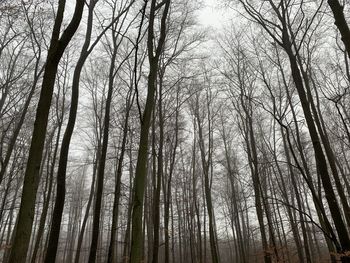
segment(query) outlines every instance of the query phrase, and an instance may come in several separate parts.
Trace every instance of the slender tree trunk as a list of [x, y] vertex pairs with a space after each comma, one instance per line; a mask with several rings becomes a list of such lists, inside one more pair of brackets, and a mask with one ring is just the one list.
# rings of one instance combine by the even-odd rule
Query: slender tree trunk
[[165, 3], [161, 19], [161, 28], [157, 47], [154, 55], [154, 22], [156, 14], [156, 0], [152, 0], [150, 10], [148, 32], [148, 38], [147, 42], [149, 62], [150, 68], [148, 78], [148, 92], [145, 106], [141, 121], [141, 129], [139, 146], [135, 177], [134, 188], [135, 186], [132, 213], [132, 235], [130, 257], [130, 263], [141, 263], [142, 257], [142, 215], [144, 195], [145, 181], [147, 174], [147, 169], [146, 169], [148, 153], [148, 138], [152, 113], [154, 106], [154, 98], [156, 87], [156, 82], [159, 57], [163, 49], [166, 33], [166, 22], [171, 0], [166, 0]]
[[269, 247], [267, 239], [264, 220], [263, 213], [263, 202], [261, 199], [262, 192], [261, 194], [260, 184], [261, 185], [258, 172], [258, 163], [255, 140], [253, 130], [252, 119], [244, 105], [243, 99], [241, 96], [242, 105], [244, 109], [246, 116], [246, 131], [245, 140], [246, 140], [249, 164], [253, 181], [253, 185], [255, 197], [255, 205], [259, 224], [261, 236], [262, 243], [264, 252], [264, 263], [272, 263], [272, 258]]
[[51, 227], [49, 237], [48, 246], [44, 262], [47, 263], [55, 262], [57, 251], [61, 225], [63, 209], [64, 209], [66, 186], [66, 174], [69, 150], [71, 138], [73, 133], [77, 114], [79, 95], [79, 85], [81, 72], [84, 64], [89, 53], [87, 51], [90, 43], [92, 28], [93, 11], [95, 2], [95, 0], [91, 0], [89, 6], [88, 22], [86, 35], [80, 56], [74, 71], [72, 88], [71, 101], [68, 123], [64, 134], [60, 152], [59, 162], [57, 174], [57, 182], [55, 206], [53, 211]]
[[39, 173], [48, 120], [48, 116], [50, 108], [58, 64], [62, 56], [65, 49], [79, 26], [83, 11], [84, 4], [84, 0], [76, 0], [76, 5], [72, 20], [60, 38], [59, 37], [65, 6], [65, 0], [59, 0], [57, 12], [46, 63], [44, 73], [41, 92], [36, 114], [30, 149], [25, 174], [20, 207], [17, 223], [18, 225], [14, 233], [14, 240], [9, 259], [9, 263], [24, 263], [27, 257], [27, 253], [31, 234], [35, 205], [35, 201], [39, 180]]
[[20, 119], [17, 124], [14, 131], [10, 141], [9, 144], [8, 148], [6, 152], [4, 160], [1, 162], [0, 177], [0, 185], [3, 179], [13, 151], [17, 139], [21, 129], [25, 120], [25, 117], [32, 98], [34, 94], [37, 83], [44, 68], [39, 69], [40, 55], [35, 65], [34, 78], [33, 83], [31, 87], [31, 89], [27, 98], [24, 105]]
[[99, 139], [98, 141], [98, 145], [96, 151], [96, 156], [94, 161], [92, 178], [89, 196], [86, 208], [85, 213], [80, 231], [78, 238], [77, 245], [76, 253], [74, 263], [79, 263], [80, 256], [84, 235], [85, 230], [89, 216], [91, 205], [92, 203], [95, 190], [95, 183], [97, 170], [98, 164], [97, 164], [99, 159], [100, 153], [101, 143]]
[[101, 154], [100, 158], [98, 162], [97, 179], [96, 184], [96, 198], [94, 208], [92, 237], [88, 262], [90, 263], [94, 263], [96, 259], [100, 224], [100, 216], [102, 203], [102, 199], [105, 167], [107, 151], [108, 143], [109, 132], [110, 118], [110, 110], [111, 106], [114, 83], [115, 60], [117, 55], [117, 49], [115, 48], [112, 55], [109, 76], [108, 92], [107, 97], [105, 108], [104, 122], [103, 129], [103, 138], [101, 150]]
[[118, 220], [119, 210], [119, 203], [120, 195], [121, 181], [123, 164], [126, 147], [128, 132], [128, 126], [130, 111], [132, 104], [134, 96], [132, 91], [130, 89], [128, 96], [126, 108], [126, 114], [124, 122], [123, 131], [123, 135], [120, 153], [117, 166], [115, 190], [113, 205], [111, 235], [110, 243], [108, 253], [108, 257], [107, 262], [110, 263], [115, 262], [116, 258], [115, 252], [116, 242], [116, 233]]
[[31, 262], [34, 263], [36, 262], [37, 255], [42, 237], [44, 233], [45, 228], [45, 224], [47, 217], [48, 212], [53, 188], [53, 180], [55, 168], [56, 160], [58, 149], [61, 132], [61, 129], [62, 121], [61, 121], [58, 127], [57, 135], [54, 150], [52, 157], [52, 160], [50, 170], [47, 178], [48, 182], [47, 181], [48, 185], [47, 195], [45, 199], [44, 200], [43, 209], [41, 213], [41, 216], [37, 235], [32, 256]]
[[335, 21], [335, 24], [339, 31], [341, 35], [341, 38], [344, 44], [349, 57], [350, 59], [350, 30], [346, 21], [344, 13], [344, 8], [345, 7], [340, 4], [339, 0], [327, 0], [328, 4], [332, 10]]
[[[334, 191], [330, 178], [328, 171], [327, 164], [319, 139], [316, 128], [314, 123], [305, 91], [300, 73], [295, 56], [292, 54], [292, 50], [287, 48], [287, 53], [290, 61], [292, 72], [293, 79], [298, 91], [307, 124], [309, 129], [309, 133], [312, 140], [317, 165], [318, 169], [322, 182], [325, 192], [325, 196], [329, 206], [330, 210], [340, 242], [343, 250], [339, 252], [344, 252], [350, 250], [350, 241], [347, 229], [344, 223], [336, 197]], [[344, 256], [342, 261], [345, 262], [350, 261], [350, 257]], [[286, 45], [290, 47], [289, 43]]]
[[159, 82], [158, 107], [159, 134], [158, 150], [157, 157], [158, 155], [157, 164], [157, 171], [156, 175], [154, 195], [153, 206], [153, 233], [154, 239], [153, 244], [153, 248], [152, 263], [158, 263], [159, 240], [160, 218], [160, 203], [161, 183], [163, 176], [163, 156], [164, 134], [164, 119], [163, 119], [162, 88], [163, 75], [160, 73]]
[[[132, 184], [133, 172], [133, 165], [131, 161], [132, 159], [132, 147], [130, 147], [129, 150], [129, 158], [130, 162], [129, 167], [129, 196], [128, 200], [129, 200], [128, 204], [127, 217], [126, 228], [124, 241], [123, 254], [121, 263], [128, 263], [129, 261], [128, 255], [129, 255], [130, 242], [131, 222], [132, 208], [133, 188]], [[132, 145], [132, 140], [131, 131], [130, 134], [130, 145]]]
[[[202, 164], [202, 168], [204, 176], [204, 190], [209, 222], [209, 236], [211, 252], [212, 262], [217, 263], [219, 262], [219, 253], [217, 244], [216, 240], [216, 236], [214, 215], [214, 211], [212, 203], [211, 190], [211, 185], [209, 181], [209, 171], [212, 160], [212, 141], [211, 132], [212, 134], [211, 125], [210, 107], [209, 100], [207, 104], [208, 118], [208, 125], [209, 141], [208, 156], [206, 159], [206, 151], [204, 143], [203, 129], [199, 114], [200, 109], [199, 106], [199, 99], [197, 96], [196, 103], [196, 108], [195, 117], [197, 121], [198, 128], [199, 142]], [[205, 247], [207, 242], [204, 242]]]
[[[165, 201], [164, 208], [164, 241], [165, 245], [164, 254], [164, 263], [169, 263], [169, 206], [171, 202], [171, 193], [172, 179], [174, 171], [175, 165], [177, 146], [178, 148], [178, 135], [179, 125], [178, 121], [179, 109], [179, 103], [178, 92], [177, 95], [177, 102], [175, 116], [175, 127], [174, 144], [172, 149], [172, 153], [169, 170], [169, 175], [165, 184], [164, 182], [164, 196], [165, 198], [164, 203]], [[175, 252], [173, 247], [173, 249], [173, 255]], [[172, 215], [172, 217], [171, 216], [173, 222], [173, 217]]]

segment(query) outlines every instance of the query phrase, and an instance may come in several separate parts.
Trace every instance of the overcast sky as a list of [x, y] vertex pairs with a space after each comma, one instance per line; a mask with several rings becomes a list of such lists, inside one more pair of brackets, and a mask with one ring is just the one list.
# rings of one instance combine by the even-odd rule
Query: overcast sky
[[220, 1], [216, 0], [205, 0], [203, 2], [204, 4], [203, 8], [200, 10], [199, 15], [199, 19], [201, 23], [205, 26], [210, 26], [216, 28], [218, 28], [227, 21], [229, 20], [229, 12], [227, 12], [227, 9], [222, 8], [222, 4], [220, 4]]

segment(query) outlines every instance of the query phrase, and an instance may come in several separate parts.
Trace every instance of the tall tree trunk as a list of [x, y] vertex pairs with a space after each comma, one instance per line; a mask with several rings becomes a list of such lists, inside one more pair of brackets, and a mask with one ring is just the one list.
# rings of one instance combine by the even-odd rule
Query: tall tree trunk
[[[214, 210], [212, 202], [211, 191], [211, 185], [209, 176], [212, 160], [212, 155], [213, 151], [212, 146], [212, 129], [211, 127], [212, 123], [210, 109], [210, 99], [207, 94], [207, 99], [206, 107], [207, 105], [208, 129], [209, 138], [208, 141], [208, 149], [205, 148], [203, 130], [203, 122], [200, 117], [199, 96], [197, 96], [195, 103], [195, 117], [197, 122], [199, 139], [198, 137], [201, 158], [202, 166], [202, 170], [204, 177], [204, 192], [209, 222], [209, 239], [211, 251], [212, 263], [219, 263], [219, 253], [218, 246], [216, 240], [215, 220], [214, 215]], [[208, 157], [206, 157], [206, 152], [208, 152]], [[206, 246], [206, 242], [204, 242], [204, 246]], [[206, 225], [204, 222], [204, 226]]]
[[332, 10], [335, 21], [335, 25], [336, 25], [341, 35], [341, 38], [345, 46], [347, 53], [350, 59], [350, 30], [346, 21], [344, 13], [344, 8], [345, 7], [340, 4], [339, 0], [327, 0], [328, 4]]
[[[133, 163], [131, 162], [132, 158], [132, 147], [130, 147], [129, 150], [129, 161], [130, 159], [129, 166], [129, 196], [128, 200], [129, 200], [128, 204], [127, 217], [126, 227], [125, 234], [123, 251], [121, 263], [128, 263], [129, 261], [128, 254], [129, 256], [130, 240], [131, 222], [132, 208], [133, 188], [132, 184], [133, 178]], [[130, 145], [132, 145], [133, 139], [130, 131]]]
[[28, 96], [25, 102], [20, 119], [16, 125], [15, 129], [12, 136], [7, 150], [5, 156], [4, 160], [1, 162], [0, 177], [0, 185], [3, 179], [8, 165], [10, 161], [11, 156], [19, 134], [25, 120], [25, 117], [29, 107], [32, 98], [34, 94], [37, 83], [38, 82], [44, 68], [39, 69], [40, 55], [39, 53], [39, 58], [38, 58], [35, 66], [34, 75], [34, 79]]
[[255, 199], [255, 204], [258, 221], [260, 229], [261, 239], [264, 252], [264, 263], [272, 263], [272, 257], [268, 243], [263, 214], [264, 214], [262, 195], [261, 191], [259, 174], [258, 159], [254, 134], [253, 127], [251, 112], [251, 105], [246, 106], [243, 97], [242, 93], [240, 97], [242, 107], [244, 111], [245, 117], [242, 116], [243, 120], [243, 124], [245, 127], [245, 139], [247, 147], [247, 151], [253, 184]]
[[56, 258], [61, 225], [63, 211], [64, 207], [66, 190], [66, 174], [69, 150], [71, 138], [73, 133], [77, 114], [79, 95], [79, 86], [81, 71], [89, 53], [88, 48], [90, 44], [93, 19], [93, 11], [95, 4], [95, 0], [90, 0], [89, 6], [87, 30], [84, 43], [82, 48], [81, 53], [74, 71], [72, 87], [71, 102], [68, 123], [63, 138], [60, 153], [57, 175], [56, 198], [52, 217], [52, 221], [50, 230], [47, 250], [44, 262], [47, 263], [55, 262]]
[[[177, 147], [178, 147], [178, 140], [179, 124], [178, 120], [179, 110], [179, 92], [178, 90], [176, 98], [177, 106], [176, 104], [175, 121], [175, 126], [174, 145], [173, 145], [171, 158], [169, 170], [168, 175], [167, 182], [164, 183], [164, 199], [165, 197], [164, 204], [164, 242], [165, 246], [164, 253], [164, 263], [169, 263], [169, 227], [169, 208], [171, 201], [171, 193], [172, 189], [171, 189], [173, 173], [174, 173], [175, 164]], [[173, 254], [175, 253], [174, 249], [172, 250]], [[173, 221], [173, 215], [171, 218], [172, 218]], [[172, 225], [173, 227], [173, 222]]]
[[44, 233], [45, 227], [45, 223], [46, 221], [49, 208], [51, 197], [53, 185], [53, 181], [55, 168], [56, 160], [58, 149], [61, 132], [62, 121], [60, 121], [58, 128], [54, 150], [52, 157], [52, 160], [50, 170], [47, 177], [48, 183], [47, 181], [48, 186], [47, 195], [44, 199], [43, 209], [42, 209], [40, 221], [37, 235], [32, 256], [31, 262], [34, 263], [36, 262], [37, 255], [39, 248], [40, 242]]
[[152, 0], [150, 9], [149, 20], [147, 45], [149, 62], [150, 68], [148, 78], [148, 91], [145, 108], [141, 120], [141, 127], [139, 147], [137, 161], [134, 188], [134, 194], [132, 214], [132, 235], [130, 257], [130, 263], [141, 263], [142, 257], [142, 216], [145, 182], [147, 174], [147, 170], [146, 168], [148, 156], [148, 138], [152, 113], [154, 106], [154, 98], [156, 87], [156, 82], [159, 57], [163, 49], [166, 33], [166, 22], [171, 0], [166, 0], [164, 3], [164, 7], [161, 19], [160, 33], [157, 46], [154, 53], [154, 23], [156, 15], [156, 0]]
[[[287, 52], [291, 66], [293, 79], [297, 89], [305, 117], [309, 130], [310, 137], [311, 137], [315, 154], [316, 162], [325, 192], [325, 196], [328, 203], [329, 207], [342, 248], [341, 252], [350, 251], [350, 241], [347, 229], [341, 215], [340, 208], [338, 204], [330, 178], [328, 171], [327, 164], [315, 125], [312, 116], [307, 98], [298, 66], [296, 59], [292, 52], [290, 43], [287, 42]], [[344, 255], [343, 262], [350, 261], [350, 257]]]
[[59, 0], [57, 12], [46, 63], [44, 73], [41, 92], [36, 114], [30, 149], [24, 179], [20, 208], [18, 216], [17, 225], [15, 230], [13, 244], [10, 255], [9, 263], [25, 263], [27, 256], [27, 252], [30, 240], [34, 214], [36, 194], [39, 181], [39, 173], [48, 120], [48, 116], [51, 103], [58, 64], [62, 56], [64, 51], [75, 33], [80, 23], [83, 11], [84, 4], [84, 0], [76, 0], [76, 5], [72, 20], [60, 38], [59, 37], [65, 6], [65, 0]]
[[101, 150], [101, 155], [98, 161], [98, 165], [96, 187], [96, 196], [94, 208], [93, 221], [92, 237], [89, 256], [88, 263], [94, 263], [96, 259], [97, 252], [98, 240], [100, 228], [100, 216], [102, 203], [102, 199], [104, 179], [105, 168], [107, 151], [108, 145], [109, 132], [110, 120], [110, 110], [111, 106], [114, 83], [115, 59], [116, 61], [117, 51], [115, 39], [114, 40], [114, 48], [113, 53], [111, 58], [111, 62], [109, 70], [109, 74], [108, 91], [105, 108], [104, 122], [103, 127], [103, 138]]
[[100, 154], [101, 142], [99, 137], [96, 150], [96, 156], [94, 160], [92, 179], [91, 184], [90, 191], [86, 208], [85, 213], [83, 220], [78, 238], [78, 239], [75, 258], [74, 263], [79, 263], [81, 249], [83, 241], [84, 235], [85, 230], [89, 216], [91, 206], [93, 199], [93, 198], [95, 191], [95, 184], [97, 169], [98, 165], [98, 161], [100, 157]]
[[127, 139], [129, 126], [129, 117], [132, 104], [134, 98], [134, 94], [130, 89], [128, 96], [126, 107], [126, 114], [124, 122], [123, 130], [123, 134], [121, 148], [117, 166], [116, 178], [114, 198], [113, 205], [112, 219], [111, 234], [110, 244], [109, 246], [107, 263], [111, 263], [116, 261], [115, 246], [116, 248], [116, 233], [118, 220], [119, 210], [119, 204], [121, 184], [122, 170], [123, 166], [124, 156], [126, 148]]
[[162, 102], [163, 98], [162, 90], [163, 74], [161, 73], [159, 77], [159, 81], [158, 106], [158, 111], [159, 133], [159, 137], [157, 159], [157, 170], [155, 183], [155, 187], [153, 201], [153, 235], [154, 239], [153, 244], [153, 248], [152, 263], [158, 263], [159, 240], [160, 218], [160, 203], [161, 183], [163, 176], [163, 156], [164, 134], [164, 127], [163, 110], [163, 106]]

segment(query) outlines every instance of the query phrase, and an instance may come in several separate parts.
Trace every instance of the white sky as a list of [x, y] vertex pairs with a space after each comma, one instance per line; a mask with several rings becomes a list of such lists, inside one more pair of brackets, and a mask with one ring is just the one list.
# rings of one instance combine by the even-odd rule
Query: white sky
[[233, 10], [228, 10], [224, 8], [223, 4], [220, 4], [221, 1], [215, 0], [204, 0], [202, 9], [199, 11], [199, 15], [198, 17], [200, 22], [206, 27], [219, 28], [229, 20], [229, 15], [232, 11]]

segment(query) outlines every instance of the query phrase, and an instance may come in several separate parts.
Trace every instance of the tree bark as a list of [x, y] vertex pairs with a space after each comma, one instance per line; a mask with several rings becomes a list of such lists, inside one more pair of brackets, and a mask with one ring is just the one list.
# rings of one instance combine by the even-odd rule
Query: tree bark
[[340, 4], [339, 0], [328, 0], [327, 2], [331, 9], [335, 20], [335, 24], [339, 31], [341, 35], [341, 38], [345, 46], [347, 53], [350, 59], [350, 30], [346, 21], [343, 10], [344, 10], [344, 6]]
[[31, 233], [34, 216], [35, 201], [39, 180], [39, 172], [46, 132], [53, 91], [57, 70], [58, 64], [62, 56], [64, 51], [75, 33], [80, 23], [83, 11], [84, 4], [84, 0], [76, 0], [76, 6], [72, 19], [60, 39], [59, 36], [66, 0], [59, 0], [58, 8], [45, 67], [40, 97], [37, 109], [29, 154], [25, 174], [20, 207], [17, 223], [17, 227], [14, 233], [14, 239], [9, 259], [9, 263], [24, 263], [26, 259]]
[[147, 174], [147, 169], [146, 169], [148, 153], [148, 138], [152, 113], [154, 106], [154, 99], [159, 57], [162, 51], [165, 40], [166, 32], [166, 22], [171, 0], [166, 0], [161, 20], [161, 28], [157, 47], [154, 55], [154, 48], [153, 44], [154, 38], [154, 22], [156, 14], [156, 0], [152, 0], [150, 10], [148, 32], [148, 39], [147, 44], [150, 69], [148, 77], [148, 91], [146, 103], [141, 121], [141, 129], [139, 146], [134, 186], [134, 194], [132, 214], [132, 233], [130, 257], [130, 263], [141, 263], [142, 257], [142, 219], [145, 182]]
[[84, 43], [82, 48], [81, 53], [74, 71], [72, 87], [71, 102], [68, 123], [64, 134], [60, 152], [59, 162], [57, 174], [56, 199], [52, 216], [52, 221], [50, 230], [47, 250], [44, 262], [47, 263], [55, 262], [56, 258], [61, 225], [63, 211], [64, 207], [66, 190], [66, 172], [71, 138], [73, 133], [77, 114], [79, 95], [79, 85], [81, 72], [84, 64], [89, 54], [88, 49], [90, 43], [91, 37], [93, 18], [93, 11], [95, 3], [95, 0], [91, 0], [89, 6], [87, 30]]

